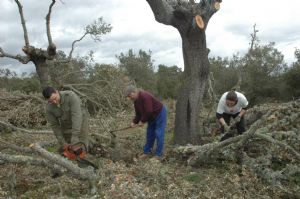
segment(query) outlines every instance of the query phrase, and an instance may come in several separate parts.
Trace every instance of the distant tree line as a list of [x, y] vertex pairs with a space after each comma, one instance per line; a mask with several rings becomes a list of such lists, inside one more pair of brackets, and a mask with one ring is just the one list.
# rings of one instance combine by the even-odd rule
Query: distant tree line
[[279, 101], [288, 101], [300, 97], [300, 86], [299, 82], [300, 78], [300, 53], [299, 49], [296, 49], [295, 54], [296, 61], [289, 65], [285, 63], [283, 54], [274, 47], [275, 43], [272, 42], [266, 45], [255, 45], [254, 48], [245, 55], [241, 57], [234, 55], [231, 59], [216, 57], [210, 59], [211, 66], [211, 70], [213, 73], [215, 81], [215, 90], [217, 94], [220, 94], [235, 87], [240, 78], [241, 79], [240, 90], [245, 93], [252, 105], [276, 100]]
[[[216, 94], [220, 95], [224, 92], [233, 88], [240, 79], [240, 90], [245, 93], [252, 105], [262, 103], [269, 101], [288, 101], [300, 97], [300, 49], [295, 49], [295, 59], [297, 60], [289, 65], [285, 63], [283, 54], [275, 48], [275, 42], [264, 45], [260, 45], [257, 41], [252, 48], [243, 56], [234, 55], [230, 58], [210, 57], [210, 70], [214, 77], [214, 89]], [[151, 51], [140, 50], [136, 53], [131, 49], [124, 53], [116, 56], [119, 61], [119, 65], [99, 64], [93, 62], [93, 52], [84, 57], [79, 57], [72, 59], [71, 63], [59, 63], [61, 66], [51, 65], [49, 72], [52, 85], [59, 87], [59, 81], [70, 84], [76, 84], [91, 83], [101, 79], [103, 81], [113, 75], [110, 71], [121, 74], [130, 81], [134, 82], [136, 86], [152, 92], [161, 98], [169, 98], [176, 99], [181, 80], [182, 70], [177, 66], [168, 66], [160, 64], [156, 69], [152, 57]], [[29, 74], [24, 73], [20, 76], [8, 69], [0, 69], [0, 87], [9, 90], [21, 90], [27, 93], [34, 92], [39, 92], [40, 87], [38, 78], [35, 73]], [[58, 51], [59, 56], [66, 57], [65, 53]]]

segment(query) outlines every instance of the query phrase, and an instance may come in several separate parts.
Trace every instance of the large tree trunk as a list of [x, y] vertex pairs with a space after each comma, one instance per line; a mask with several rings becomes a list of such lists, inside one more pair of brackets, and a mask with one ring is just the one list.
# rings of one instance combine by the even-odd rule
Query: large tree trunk
[[48, 64], [47, 64], [45, 59], [41, 59], [43, 60], [35, 60], [34, 62], [36, 69], [36, 71], [38, 75], [40, 81], [41, 87], [42, 89], [48, 86]]
[[199, 143], [200, 137], [198, 117], [200, 109], [200, 105], [203, 97], [205, 86], [208, 77], [209, 71], [209, 63], [207, 53], [205, 37], [205, 32], [203, 31], [195, 30], [191, 28], [189, 32], [182, 36], [183, 54], [185, 67], [184, 72], [183, 82], [180, 91], [176, 106], [175, 133], [174, 142], [181, 145], [189, 143], [194, 144]]
[[41, 87], [42, 89], [47, 87], [48, 85], [48, 65], [46, 59], [42, 57], [40, 57], [33, 60], [35, 67], [37, 73], [40, 81]]
[[209, 21], [212, 16], [220, 7], [221, 0], [200, 0], [198, 4], [193, 1], [179, 0], [147, 0], [154, 14], [156, 21], [168, 25], [175, 27], [180, 33], [182, 39], [182, 43], [184, 63], [184, 76], [176, 107], [175, 130], [175, 135], [174, 140], [175, 144], [183, 145], [189, 143], [195, 144], [200, 142], [200, 135], [198, 117], [203, 96], [206, 82], [208, 77], [209, 71], [208, 50], [206, 46], [206, 39], [205, 30]]

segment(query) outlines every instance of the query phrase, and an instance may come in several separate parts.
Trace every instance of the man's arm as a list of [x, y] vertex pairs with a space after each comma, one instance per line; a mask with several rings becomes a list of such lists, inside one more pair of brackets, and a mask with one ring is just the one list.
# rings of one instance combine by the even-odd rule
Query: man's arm
[[241, 117], [245, 115], [246, 111], [246, 109], [244, 108], [240, 111], [239, 116]]
[[226, 123], [223, 117], [223, 113], [225, 112], [225, 103], [223, 97], [224, 99], [224, 93], [223, 95], [219, 101], [218, 104], [216, 114], [217, 119], [218, 119], [222, 126], [223, 124], [223, 127]]
[[144, 111], [142, 114], [141, 121], [142, 123], [146, 123], [150, 118], [153, 112], [153, 106], [151, 96], [147, 94], [143, 95], [140, 96], [142, 96]]
[[82, 117], [81, 102], [79, 97], [74, 93], [73, 93], [71, 94], [70, 95], [70, 106], [71, 112], [72, 130], [72, 134], [71, 143], [73, 144], [80, 141], [79, 138], [80, 133], [81, 131], [82, 121]]
[[[133, 120], [132, 119], [132, 123], [137, 124], [138, 124], [141, 119], [141, 116], [139, 112], [138, 113], [138, 108], [136, 104], [134, 104], [135, 114], [135, 116]], [[133, 125], [134, 124], [130, 125], [133, 126]]]
[[222, 114], [218, 113], [216, 113], [216, 116], [218, 120], [221, 124], [222, 125], [224, 126], [226, 123], [224, 119]]
[[58, 142], [60, 146], [64, 146], [63, 145], [65, 142], [65, 140], [62, 134], [62, 131], [58, 120], [52, 113], [47, 110], [46, 113], [46, 118], [48, 122], [49, 122], [52, 129], [56, 138], [57, 138]]
[[242, 109], [241, 110], [238, 116], [240, 117], [240, 118], [244, 116], [247, 110], [248, 104], [249, 104], [248, 101], [244, 95], [242, 95], [240, 101]]

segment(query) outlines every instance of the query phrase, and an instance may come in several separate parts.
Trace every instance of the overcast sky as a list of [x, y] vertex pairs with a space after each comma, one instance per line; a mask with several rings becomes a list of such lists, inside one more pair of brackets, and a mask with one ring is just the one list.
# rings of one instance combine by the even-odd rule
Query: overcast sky
[[[112, 25], [112, 32], [104, 36], [102, 42], [96, 43], [88, 37], [77, 45], [74, 55], [84, 56], [92, 49], [95, 53], [96, 62], [114, 64], [118, 62], [115, 56], [132, 48], [136, 53], [140, 48], [146, 51], [151, 50], [155, 65], [162, 64], [170, 66], [175, 65], [183, 68], [183, 62], [180, 36], [175, 28], [161, 24], [155, 21], [153, 14], [146, 0], [57, 0], [52, 13], [51, 28], [53, 40], [59, 49], [69, 53], [72, 41], [79, 38], [83, 33], [85, 26], [102, 15], [104, 20]], [[300, 48], [300, 0], [223, 0], [220, 10], [212, 16], [206, 31], [207, 44], [211, 51], [210, 56], [217, 56], [226, 57], [238, 53], [242, 56], [249, 48], [250, 36], [253, 30], [253, 25], [256, 24], [260, 41], [264, 44], [275, 42], [276, 48], [284, 54], [285, 60], [289, 63], [293, 62], [295, 48]], [[13, 0], [0, 0], [0, 46], [8, 53], [15, 54], [22, 53], [21, 49], [24, 45], [23, 33], [17, 6]], [[45, 18], [51, 0], [23, 0], [22, 3], [31, 45], [42, 48], [47, 48]], [[13, 60], [0, 58], [0, 68], [7, 67], [20, 73], [34, 71], [34, 64], [22, 65]]]

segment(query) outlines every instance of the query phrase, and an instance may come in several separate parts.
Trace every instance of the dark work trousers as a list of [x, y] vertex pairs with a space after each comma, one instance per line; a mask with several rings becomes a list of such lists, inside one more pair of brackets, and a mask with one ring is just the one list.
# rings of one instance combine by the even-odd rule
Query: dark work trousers
[[[238, 134], [243, 134], [241, 133], [245, 132], [245, 121], [244, 116], [242, 116], [240, 122], [237, 123], [236, 126]], [[222, 117], [223, 117], [225, 121], [228, 126], [230, 125], [230, 121], [231, 117], [234, 118], [236, 118], [239, 114], [240, 113], [233, 114], [235, 115], [224, 113], [223, 112]], [[224, 128], [222, 124], [221, 129], [221, 133], [224, 134]]]
[[144, 147], [144, 154], [146, 154], [150, 153], [153, 147], [155, 141], [156, 139], [157, 145], [157, 146], [155, 154], [157, 156], [162, 156], [164, 143], [164, 137], [167, 119], [167, 111], [165, 106], [164, 105], [161, 111], [154, 121], [148, 122], [147, 132], [146, 137], [146, 143]]

